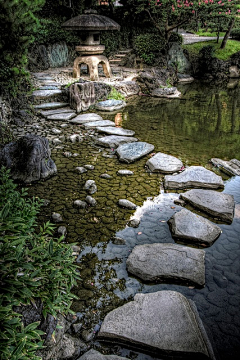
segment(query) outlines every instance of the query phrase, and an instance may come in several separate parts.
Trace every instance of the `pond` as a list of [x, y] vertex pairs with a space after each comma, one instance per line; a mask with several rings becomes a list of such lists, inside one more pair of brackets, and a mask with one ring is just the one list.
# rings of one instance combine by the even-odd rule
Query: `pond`
[[[240, 159], [240, 88], [219, 89], [195, 82], [177, 87], [183, 93], [180, 99], [157, 99], [144, 96], [129, 99], [127, 107], [120, 113], [98, 113], [106, 119], [114, 120], [117, 125], [136, 131], [136, 137], [155, 146], [154, 152], [163, 152], [180, 158], [185, 166], [201, 165], [222, 175], [225, 183], [224, 192], [234, 195], [236, 206], [235, 217], [231, 225], [221, 224], [222, 233], [216, 242], [210, 247], [205, 249], [206, 283], [204, 288], [199, 289], [174, 284], [144, 284], [138, 279], [128, 274], [126, 270], [126, 260], [135, 245], [150, 243], [174, 243], [167, 222], [172, 215], [182, 208], [173, 202], [180, 194], [164, 191], [162, 174], [150, 173], [145, 166], [148, 155], [133, 164], [120, 163], [114, 153], [114, 149], [101, 148], [94, 143], [94, 131], [79, 144], [66, 143], [64, 149], [56, 148], [51, 153], [59, 172], [55, 177], [31, 186], [29, 194], [50, 200], [49, 206], [43, 209], [39, 220], [48, 221], [53, 211], [61, 213], [68, 232], [67, 241], [78, 245], [82, 248], [77, 259], [81, 276], [78, 286], [74, 291], [80, 298], [72, 304], [72, 309], [76, 311], [84, 329], [96, 332], [106, 313], [132, 299], [137, 292], [145, 293], [168, 289], [178, 291], [195, 302], [214, 350], [217, 359], [237, 358], [240, 347], [240, 220], [240, 177], [230, 177], [213, 168], [209, 161], [213, 157], [229, 160], [233, 158]], [[73, 201], [77, 199], [84, 200], [87, 194], [83, 187], [87, 179], [95, 180], [98, 190], [93, 196], [97, 202], [97, 206], [80, 209], [73, 206]], [[117, 347], [111, 347], [111, 351], [133, 359], [154, 359], [150, 356]], [[118, 199], [127, 199], [139, 206], [136, 211], [119, 208]], [[82, 174], [77, 174], [75, 168], [87, 164], [95, 167]], [[141, 221], [138, 229], [128, 226], [130, 218], [137, 218]], [[121, 169], [133, 170], [133, 176], [121, 176], [116, 173]], [[114, 236], [122, 238], [127, 242], [123, 245], [115, 245]], [[70, 151], [80, 155], [67, 157], [65, 151]], [[112, 178], [106, 179], [99, 176], [105, 172]], [[93, 344], [97, 348], [101, 346], [97, 341]], [[79, 127], [75, 126], [73, 131], [78, 131]]]

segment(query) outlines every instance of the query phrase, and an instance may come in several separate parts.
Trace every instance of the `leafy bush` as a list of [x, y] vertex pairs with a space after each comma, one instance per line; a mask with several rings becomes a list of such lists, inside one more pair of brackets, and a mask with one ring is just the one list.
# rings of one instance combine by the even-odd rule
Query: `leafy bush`
[[152, 65], [158, 53], [164, 48], [165, 44], [165, 42], [156, 34], [151, 33], [147, 33], [145, 34], [141, 34], [137, 36], [136, 37], [134, 43], [135, 48], [137, 53], [144, 61], [147, 65]]
[[37, 329], [38, 323], [33, 323], [25, 327], [21, 320], [21, 315], [14, 311], [15, 306], [34, 304], [36, 299], [40, 299], [43, 304], [42, 316], [46, 317], [48, 313], [56, 317], [58, 313], [65, 313], [70, 312], [71, 300], [77, 297], [69, 292], [79, 277], [77, 273], [77, 266], [73, 264], [72, 250], [69, 245], [61, 243], [62, 239], [52, 239], [53, 225], [48, 222], [41, 227], [38, 234], [35, 229], [37, 225], [36, 218], [43, 201], [35, 198], [28, 200], [26, 188], [20, 192], [16, 190], [16, 186], [9, 177], [9, 172], [2, 167], [0, 171], [0, 278], [2, 293], [0, 304], [0, 351], [2, 360], [39, 359], [35, 354], [36, 350], [42, 347], [41, 336], [43, 332]]
[[204, 60], [210, 60], [214, 58], [215, 54], [215, 48], [211, 45], [206, 45], [208, 46], [203, 46], [201, 50], [200, 49], [199, 53]]
[[183, 42], [183, 36], [180, 34], [176, 32], [172, 32], [169, 39], [170, 44], [172, 42], [177, 42], [180, 46]]
[[124, 95], [119, 92], [113, 87], [112, 87], [111, 91], [108, 96], [108, 99], [121, 100], [125, 100], [125, 99]]
[[240, 40], [240, 29], [234, 29], [231, 31], [231, 35], [232, 39], [239, 40]]

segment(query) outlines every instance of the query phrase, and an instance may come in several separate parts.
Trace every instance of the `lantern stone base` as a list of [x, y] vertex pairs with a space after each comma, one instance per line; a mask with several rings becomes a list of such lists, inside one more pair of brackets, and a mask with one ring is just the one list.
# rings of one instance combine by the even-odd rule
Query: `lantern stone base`
[[90, 76], [90, 80], [95, 81], [99, 80], [98, 71], [98, 65], [100, 64], [102, 65], [105, 76], [109, 78], [111, 77], [111, 71], [110, 66], [108, 60], [105, 56], [101, 55], [91, 55], [87, 56], [80, 56], [75, 59], [73, 69], [73, 77], [78, 78], [80, 77], [81, 73], [81, 64], [86, 64], [88, 67], [89, 72]]

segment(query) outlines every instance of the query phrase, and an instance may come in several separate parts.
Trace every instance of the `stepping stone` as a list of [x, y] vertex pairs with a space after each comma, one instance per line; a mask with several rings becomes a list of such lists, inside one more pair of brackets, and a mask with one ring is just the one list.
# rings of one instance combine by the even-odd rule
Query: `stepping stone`
[[90, 350], [80, 357], [79, 356], [78, 360], [128, 360], [127, 358], [118, 356], [116, 355], [104, 355], [97, 351], [93, 349]]
[[225, 161], [218, 158], [212, 158], [211, 161], [214, 165], [215, 166], [219, 168], [224, 172], [231, 175], [235, 175], [240, 176], [240, 161], [236, 159], [232, 159], [229, 161]]
[[96, 130], [100, 132], [106, 133], [110, 135], [125, 136], [131, 136], [131, 137], [135, 135], [135, 132], [131, 130], [115, 127], [97, 127]]
[[190, 243], [195, 244], [204, 244], [210, 247], [222, 232], [220, 228], [205, 218], [190, 211], [186, 209], [184, 209], [174, 214], [168, 221], [173, 238]]
[[166, 189], [184, 189], [193, 187], [196, 188], [208, 188], [213, 189], [224, 188], [224, 184], [222, 178], [211, 171], [206, 169], [201, 166], [191, 166], [181, 173], [174, 175], [166, 175], [164, 185]]
[[176, 172], [182, 169], [183, 165], [183, 164], [178, 158], [162, 153], [158, 152], [160, 153], [155, 154], [152, 158], [148, 160], [146, 164], [152, 172], [158, 172], [167, 173], [165, 174]]
[[100, 115], [93, 113], [87, 113], [89, 114], [84, 114], [76, 116], [73, 120], [70, 121], [70, 123], [75, 124], [84, 124], [89, 122], [98, 121], [102, 121], [103, 119]]
[[160, 291], [153, 293], [135, 295], [134, 300], [110, 312], [105, 318], [98, 334], [98, 338], [108, 341], [127, 345], [139, 349], [139, 348], [156, 353], [158, 357], [170, 354], [194, 359], [198, 358], [215, 359], [212, 348], [194, 302], [188, 299], [180, 293], [173, 291]]
[[204, 262], [205, 254], [205, 250], [195, 249], [190, 247], [174, 244], [166, 244], [157, 243], [153, 244], [149, 244], [139, 245], [134, 248], [127, 260], [127, 270], [132, 274], [140, 278], [145, 282], [160, 282], [165, 280], [169, 283], [174, 282], [177, 280], [187, 284], [195, 284], [201, 286], [205, 285], [205, 266]]
[[113, 111], [118, 110], [126, 106], [126, 102], [122, 100], [117, 100], [109, 99], [111, 100], [102, 101], [95, 104], [95, 108], [102, 111]]
[[72, 113], [73, 111], [73, 109], [69, 108], [61, 108], [57, 109], [53, 109], [51, 110], [41, 111], [40, 114], [45, 117], [46, 117], [50, 115], [53, 115], [61, 113]]
[[65, 113], [59, 113], [47, 116], [47, 120], [53, 120], [51, 121], [58, 120], [66, 121], [72, 119], [75, 115], [76, 117], [76, 113], [72, 112], [70, 112]]
[[180, 195], [180, 198], [189, 203], [195, 207], [225, 222], [230, 223], [232, 222], [234, 215], [234, 198], [232, 195], [219, 192], [211, 190], [192, 189]]
[[127, 209], [135, 210], [137, 207], [137, 205], [130, 201], [126, 199], [120, 199], [118, 202], [118, 203], [120, 207], [129, 208]]
[[125, 143], [129, 143], [136, 142], [139, 140], [136, 138], [127, 136], [123, 136], [109, 135], [111, 136], [107, 136], [99, 138], [96, 140], [97, 144], [105, 147], [116, 148], [120, 145]]
[[43, 103], [38, 105], [34, 105], [34, 109], [37, 110], [47, 110], [56, 109], [68, 106], [70, 104], [63, 102], [51, 102], [49, 103]]
[[101, 121], [97, 121], [85, 123], [84, 126], [86, 129], [95, 128], [99, 126], [104, 127], [111, 126], [111, 127], [113, 126], [114, 128], [115, 124], [113, 121], [107, 120], [103, 120]]
[[154, 145], [144, 142], [135, 142], [133, 143], [129, 143], [120, 145], [117, 149], [116, 152], [119, 157], [119, 160], [124, 162], [131, 163], [148, 154], [154, 150]]
[[40, 90], [54, 90], [59, 89], [59, 86], [55, 85], [45, 85], [41, 86], [37, 89]]
[[63, 92], [59, 89], [55, 89], [57, 90], [37, 90], [33, 91], [33, 93], [32, 94], [34, 98], [38, 99], [42, 99], [51, 97], [57, 95], [59, 95]]

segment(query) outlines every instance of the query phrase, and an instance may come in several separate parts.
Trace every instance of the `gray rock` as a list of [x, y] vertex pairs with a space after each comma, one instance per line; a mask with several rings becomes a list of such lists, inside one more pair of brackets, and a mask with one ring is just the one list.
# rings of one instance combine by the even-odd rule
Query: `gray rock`
[[54, 223], [58, 223], [63, 221], [62, 216], [58, 213], [53, 212], [51, 216], [52, 220]]
[[39, 110], [45, 110], [50, 109], [48, 110], [55, 109], [56, 109], [68, 106], [70, 104], [63, 102], [51, 102], [49, 103], [45, 103], [37, 105], [34, 105], [34, 109]]
[[84, 124], [85, 129], [95, 128], [101, 126], [99, 127], [104, 127], [109, 126], [114, 127], [115, 125], [116, 124], [112, 121], [108, 120], [104, 120], [100, 121], [88, 122]]
[[184, 189], [193, 187], [196, 188], [208, 188], [213, 189], [224, 188], [224, 184], [222, 178], [211, 171], [206, 169], [201, 166], [191, 166], [181, 173], [176, 175], [165, 175], [164, 185], [166, 189]]
[[54, 138], [52, 141], [53, 144], [56, 145], [62, 144], [62, 141], [58, 138]]
[[106, 179], [111, 179], [112, 177], [112, 176], [106, 173], [102, 174], [101, 173], [100, 177]]
[[71, 113], [74, 111], [70, 108], [61, 108], [57, 109], [53, 109], [39, 112], [41, 113], [40, 114], [44, 117], [61, 113]]
[[85, 209], [87, 207], [87, 203], [84, 201], [80, 200], [76, 200], [75, 199], [74, 204], [76, 207]]
[[71, 113], [61, 113], [50, 115], [46, 117], [48, 119], [46, 120], [59, 121], [66, 121], [71, 119], [77, 115], [73, 112], [69, 112]]
[[154, 145], [144, 142], [134, 142], [136, 143], [123, 144], [118, 147], [116, 151], [117, 155], [119, 156], [119, 160], [124, 162], [131, 163], [148, 154], [154, 150]]
[[76, 360], [128, 360], [127, 358], [118, 356], [116, 355], [104, 355], [97, 351], [93, 349], [91, 349], [79, 358]]
[[62, 133], [62, 131], [58, 129], [54, 128], [50, 131], [54, 134], [57, 135]]
[[121, 170], [120, 170], [116, 173], [119, 175], [133, 175], [134, 174], [133, 171], [127, 170], [128, 169], [123, 169]]
[[58, 89], [54, 90], [39, 90], [33, 91], [33, 93], [32, 94], [34, 99], [43, 99], [47, 98], [46, 99], [54, 96], [62, 94], [62, 91]]
[[115, 236], [114, 238], [113, 236], [112, 242], [113, 244], [118, 245], [125, 245], [126, 244], [126, 240], [122, 238]]
[[183, 165], [183, 164], [178, 158], [162, 153], [159, 152], [149, 159], [146, 164], [152, 172], [158, 172], [167, 173], [165, 174], [176, 172], [182, 169]]
[[176, 69], [179, 73], [183, 73], [187, 72], [191, 69], [191, 65], [190, 63], [184, 54], [182, 47], [177, 43], [173, 43], [168, 53], [169, 57], [168, 65], [172, 66], [172, 67], [176, 68], [176, 63], [177, 65], [177, 69]]
[[93, 341], [94, 335], [95, 334], [91, 331], [83, 330], [81, 334], [82, 338], [85, 342], [90, 342], [92, 339]]
[[215, 166], [219, 168], [223, 171], [227, 173], [227, 174], [240, 176], [240, 161], [236, 159], [232, 159], [229, 161], [222, 160], [218, 158], [212, 158], [211, 161], [214, 165]]
[[107, 100], [99, 102], [95, 104], [95, 108], [102, 111], [113, 111], [121, 109], [126, 106], [126, 102], [122, 100], [118, 100], [110, 99], [111, 100]]
[[87, 170], [85, 167], [76, 167], [75, 170], [79, 173], [77, 174], [82, 174], [88, 171]]
[[111, 136], [107, 136], [96, 139], [96, 142], [97, 144], [105, 147], [116, 148], [120, 145], [126, 143], [138, 142], [138, 139], [133, 137], [125, 136], [109, 135]]
[[81, 323], [75, 323], [77, 324], [73, 324], [72, 327], [75, 334], [77, 334], [81, 329], [83, 324]]
[[215, 217], [228, 223], [232, 222], [234, 214], [234, 198], [232, 195], [210, 190], [192, 189], [180, 195], [180, 198], [189, 203], [195, 207]]
[[27, 183], [44, 179], [57, 173], [57, 168], [54, 162], [50, 157], [51, 156], [51, 152], [48, 141], [46, 138], [36, 135], [26, 135], [13, 142], [12, 142], [4, 146], [2, 150], [0, 150], [0, 165], [4, 166], [11, 169], [11, 175], [14, 180], [18, 180]]
[[100, 115], [93, 113], [87, 113], [89, 114], [84, 114], [76, 116], [75, 118], [69, 121], [69, 123], [76, 124], [84, 124], [89, 122], [102, 121], [103, 119]]
[[88, 204], [92, 206], [96, 206], [97, 203], [95, 199], [89, 195], [85, 197], [85, 199]]
[[221, 233], [221, 229], [216, 225], [199, 215], [197, 215], [186, 209], [184, 209], [179, 212], [175, 213], [168, 222], [169, 223], [173, 238], [175, 238], [180, 240], [189, 242], [195, 244], [204, 244], [210, 246], [212, 245], [214, 241], [218, 238]]
[[135, 132], [131, 130], [115, 127], [97, 127], [96, 129], [97, 131], [111, 135], [123, 136], [127, 136], [131, 137], [134, 136]]
[[140, 222], [140, 220], [138, 219], [132, 219], [128, 222], [128, 226], [130, 226], [134, 228], [137, 228], [139, 226]]
[[94, 180], [87, 180], [84, 186], [84, 190], [88, 190], [86, 191], [90, 194], [95, 194], [93, 193], [97, 192], [97, 188], [96, 184]]
[[64, 237], [65, 240], [67, 233], [67, 228], [65, 226], [61, 226], [59, 227], [58, 227], [57, 231], [59, 235]]
[[187, 284], [192, 283], [202, 286], [205, 284], [205, 267], [204, 262], [205, 254], [204, 250], [195, 249], [185, 246], [174, 244], [161, 244], [156, 243], [154, 244], [149, 244], [139, 245], [134, 248], [127, 260], [127, 270], [144, 281], [149, 282], [160, 282], [165, 279], [169, 282], [177, 280]]
[[138, 95], [140, 91], [140, 88], [138, 84], [134, 81], [119, 81], [114, 84], [114, 88], [122, 94], [127, 97], [129, 96]]
[[90, 164], [87, 164], [83, 166], [88, 170], [94, 170], [95, 169], [94, 165]]
[[123, 343], [132, 346], [156, 352], [158, 357], [171, 353], [171, 356], [178, 355], [187, 356], [193, 358], [198, 356], [215, 359], [212, 348], [194, 303], [179, 293], [174, 291], [158, 291], [158, 292], [146, 294], [139, 294], [135, 295], [134, 300], [110, 312], [105, 318], [101, 327], [98, 337], [105, 340]]
[[80, 142], [82, 141], [82, 137], [78, 134], [74, 134], [69, 136], [69, 140], [73, 143]]
[[137, 207], [137, 205], [130, 201], [126, 199], [119, 199], [118, 203], [119, 205], [119, 206], [130, 209], [135, 210]]

